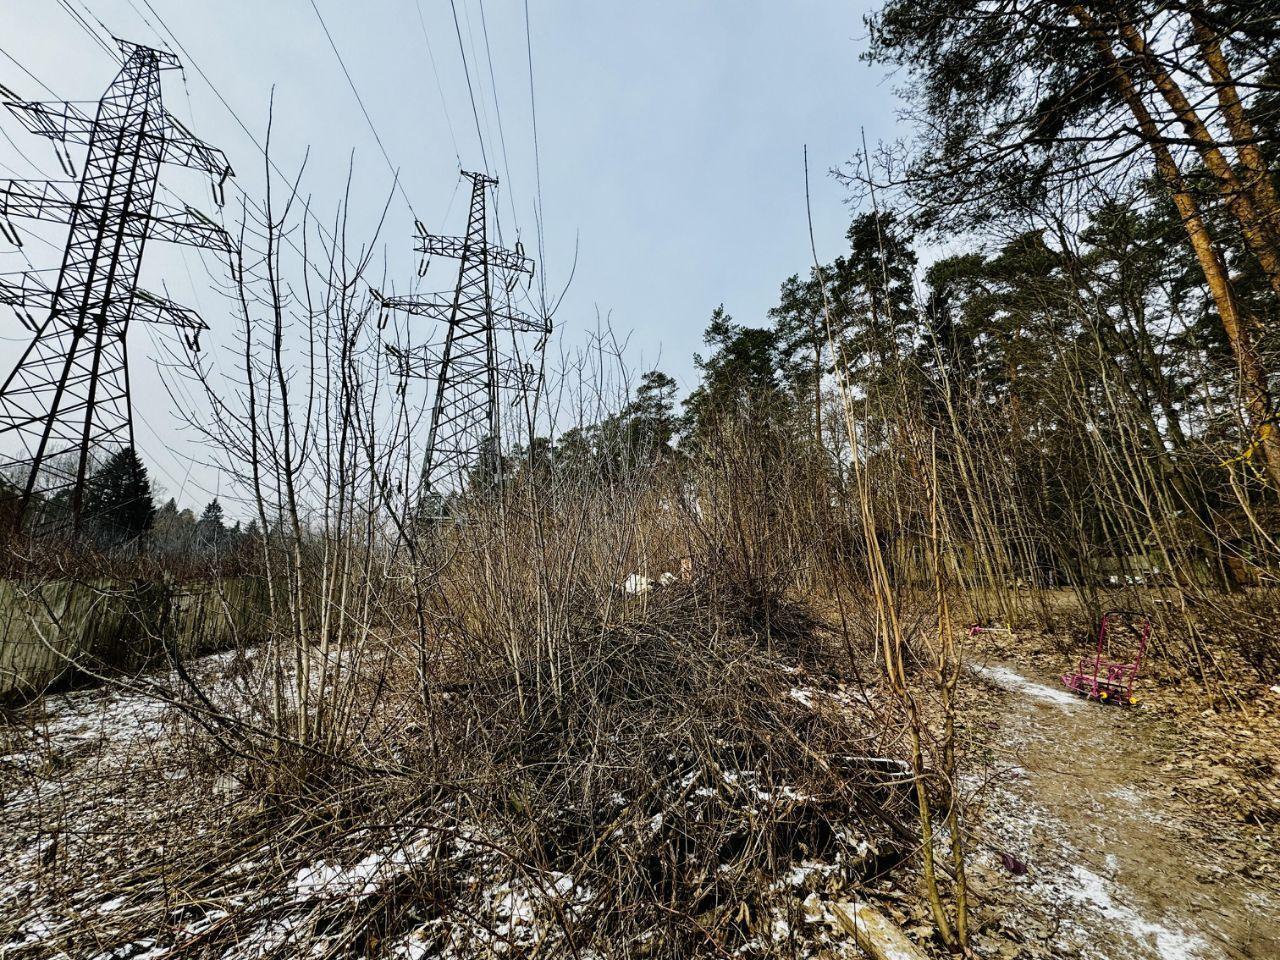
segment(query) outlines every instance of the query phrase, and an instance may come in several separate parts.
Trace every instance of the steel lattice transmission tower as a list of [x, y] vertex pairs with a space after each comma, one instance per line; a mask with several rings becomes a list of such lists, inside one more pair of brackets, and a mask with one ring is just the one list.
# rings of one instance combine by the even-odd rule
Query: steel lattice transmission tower
[[[16, 523], [20, 525], [34, 498], [67, 491], [72, 527], [79, 528], [85, 482], [93, 457], [134, 443], [126, 337], [131, 321], [167, 325], [183, 330], [194, 348], [205, 324], [193, 311], [136, 287], [144, 250], [149, 238], [227, 251], [231, 243], [225, 231], [191, 207], [177, 208], [155, 201], [160, 164], [171, 163], [206, 171], [215, 181], [215, 199], [221, 204], [221, 188], [232, 172], [222, 152], [198, 140], [162, 106], [159, 71], [180, 66], [173, 54], [118, 40], [125, 63], [91, 114], [74, 103], [7, 102], [5, 106], [33, 133], [64, 143], [88, 147], [80, 181], [0, 181], [0, 219], [11, 239], [18, 238], [10, 217], [26, 217], [69, 224], [69, 232], [56, 283], [51, 288], [30, 272], [17, 285], [0, 278], [0, 301], [12, 305], [35, 335], [0, 389], [0, 442], [20, 449], [12, 465], [22, 485]], [[64, 148], [60, 148], [64, 166], [71, 167]]]
[[[529, 390], [536, 378], [531, 366], [500, 352], [497, 335], [501, 332], [549, 334], [549, 324], [531, 317], [512, 307], [507, 299], [521, 274], [532, 276], [534, 265], [518, 243], [515, 252], [490, 245], [487, 238], [487, 188], [499, 182], [485, 174], [462, 172], [472, 183], [468, 228], [464, 237], [430, 235], [419, 223], [420, 242], [415, 249], [423, 255], [423, 275], [430, 255], [456, 258], [460, 262], [457, 283], [452, 299], [429, 295], [381, 298], [385, 307], [446, 322], [447, 330], [443, 348], [388, 349], [399, 361], [401, 375], [433, 379], [436, 385], [418, 498], [423, 511], [438, 513], [449, 497], [465, 490], [472, 470], [484, 468], [485, 457], [500, 457], [500, 391], [507, 389]], [[505, 297], [502, 306], [495, 305], [493, 282], [499, 281]]]

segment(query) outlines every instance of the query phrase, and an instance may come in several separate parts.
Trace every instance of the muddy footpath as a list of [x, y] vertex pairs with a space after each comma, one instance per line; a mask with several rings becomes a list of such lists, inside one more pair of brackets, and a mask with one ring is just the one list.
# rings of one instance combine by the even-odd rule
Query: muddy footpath
[[977, 878], [995, 892], [996, 901], [974, 946], [983, 956], [1175, 960], [1280, 958], [1280, 884], [1275, 823], [1248, 823], [1223, 804], [1188, 798], [1186, 768], [1175, 761], [1185, 740], [1177, 724], [1153, 709], [1110, 707], [1076, 698], [1052, 675], [1023, 663], [977, 658], [970, 660], [963, 720], [971, 741], [965, 784], [975, 831]]

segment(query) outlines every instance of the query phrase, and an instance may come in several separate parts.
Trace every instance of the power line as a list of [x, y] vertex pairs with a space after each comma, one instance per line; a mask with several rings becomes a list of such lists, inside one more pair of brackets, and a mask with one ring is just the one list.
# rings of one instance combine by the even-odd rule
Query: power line
[[470, 6], [466, 0], [461, 0], [462, 20], [467, 24], [466, 37], [471, 57], [471, 63], [475, 65], [475, 84], [478, 95], [477, 100], [487, 142], [491, 144], [494, 140], [493, 131], [488, 111], [488, 100], [484, 94], [484, 86], [482, 60], [479, 54], [476, 38], [476, 34], [471, 19]]
[[[513, 183], [510, 173], [504, 130], [502, 122], [496, 79], [493, 63], [492, 52], [487, 29], [487, 21], [483, 0], [478, 0], [479, 4], [482, 29], [494, 103], [505, 177], [507, 181], [507, 193], [513, 217], [513, 225], [518, 223], [518, 216], [515, 206]], [[501, 231], [499, 225], [499, 239], [501, 242]]]
[[0, 47], [0, 55], [2, 55], [11, 62], [34, 82], [48, 93], [55, 99], [58, 99], [57, 94], [12, 55], [7, 51]]
[[534, 212], [539, 254], [538, 261], [540, 266], [539, 277], [540, 287], [545, 288], [546, 263], [543, 218], [543, 204], [538, 131], [529, 10], [528, 0], [524, 0], [524, 11], [526, 46], [529, 82], [530, 104], [535, 165], [535, 197]]
[[[172, 49], [164, 39], [148, 17], [140, 11], [133, 0], [127, 0], [130, 7], [134, 12], [165, 47], [172, 52]], [[185, 86], [185, 71], [181, 71], [183, 78]]]
[[489, 167], [474, 89], [472, 83], [464, 44], [457, 12], [455, 0], [450, 0], [450, 4], [465, 75], [478, 139], [485, 171], [487, 174]]
[[362, 113], [372, 132], [385, 160], [395, 179], [395, 185], [408, 206], [416, 221], [418, 217], [400, 179], [398, 170], [393, 163], [378, 131], [366, 107], [358, 89], [337, 47], [315, 0], [310, 0], [312, 8], [350, 86]]
[[[120, 57], [119, 52], [115, 50], [95, 31], [82, 14], [75, 10], [67, 0], [58, 0], [59, 5], [63, 8], [72, 19], [76, 23], [112, 58], [119, 61]], [[95, 16], [93, 18], [109, 37], [110, 32], [99, 18]]]
[[[19, 156], [34, 170], [38, 173], [40, 168], [10, 135], [7, 131], [0, 127], [0, 133]], [[16, 174], [16, 172], [6, 165], [6, 169], [8, 169]]]
[[[286, 185], [291, 182], [278, 165], [271, 157], [265, 145], [261, 143], [222, 93], [168, 25], [149, 0], [142, 0], [180, 52], [185, 63], [190, 63], [206, 84], [265, 159], [270, 171], [275, 173]], [[323, 220], [315, 216], [306, 197], [298, 194], [297, 199], [322, 235], [342, 257], [344, 262], [355, 271], [356, 266], [347, 255], [344, 249], [340, 249], [336, 239], [324, 224]], [[252, 209], [266, 220], [266, 210], [235, 180], [231, 180], [232, 187]], [[288, 232], [282, 232], [281, 237], [303, 260], [305, 266], [311, 266], [318, 276], [324, 276], [319, 267], [313, 266]]]
[[[20, 157], [39, 175], [41, 168], [11, 136], [8, 131], [0, 127], [0, 133]], [[56, 94], [10, 54], [0, 48], [1, 53], [54, 98], [58, 99]], [[19, 245], [17, 249], [31, 270], [36, 271], [35, 266], [24, 248]], [[56, 250], [62, 249], [41, 235], [37, 234], [32, 234], [38, 241]], [[6, 170], [20, 178], [21, 174], [6, 164], [0, 164]]]
[[462, 165], [459, 147], [452, 123], [447, 100], [444, 93], [430, 41], [420, 0], [415, 0], [418, 18], [428, 54], [447, 125], [454, 148], [459, 169]]

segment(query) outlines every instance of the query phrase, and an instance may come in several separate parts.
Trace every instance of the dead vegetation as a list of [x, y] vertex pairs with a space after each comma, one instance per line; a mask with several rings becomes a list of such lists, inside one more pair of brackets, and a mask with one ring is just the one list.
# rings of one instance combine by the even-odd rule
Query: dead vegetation
[[[1072, 279], [1081, 263], [1071, 243], [1048, 251], [1038, 224], [1026, 224], [984, 282], [1006, 285], [997, 318], [1020, 332], [1006, 337], [976, 299], [974, 324], [944, 341], [941, 314], [913, 301], [910, 245], [879, 210], [854, 222], [851, 257], [791, 285], [793, 337], [713, 317], [701, 384], [677, 424], [673, 397], [631, 391], [619, 350], [606, 338], [547, 372], [547, 389], [502, 408], [502, 435], [451, 493], [442, 518], [419, 502], [421, 411], [390, 369], [381, 314], [345, 241], [317, 232], [290, 195], [246, 214], [227, 302], [240, 327], [229, 386], [195, 360], [191, 384], [212, 413], [186, 412], [251, 522], [235, 571], [254, 576], [265, 600], [265, 626], [211, 659], [185, 658], [165, 623], [139, 642], [160, 654], [150, 671], [124, 677], [88, 656], [75, 660], [79, 679], [101, 684], [12, 710], [1, 727], [0, 827], [15, 841], [0, 853], [0, 940], [5, 958], [524, 957], [827, 957], [853, 954], [858, 916], [880, 904], [929, 953], [962, 954], [999, 923], [998, 869], [968, 870], [999, 851], [972, 819], [966, 776], [984, 745], [968, 707], [966, 623], [1010, 626], [1023, 640], [998, 649], [1050, 678], [1081, 651], [1102, 608], [1139, 607], [1157, 622], [1149, 682], [1158, 708], [1232, 735], [1189, 763], [1186, 789], [1259, 787], [1240, 819], [1274, 825], [1272, 733], [1242, 749], [1255, 707], [1277, 665], [1274, 488], [1239, 449], [1241, 406], [1221, 368], [1189, 387], [1176, 443], [1142, 391], [1161, 371], [1108, 345], [1132, 318], [1086, 280], [1043, 286], [1046, 272]], [[35, 588], [55, 574], [85, 581], [120, 572], [62, 547], [22, 571]], [[284, 237], [311, 237], [310, 260], [291, 264]], [[1014, 356], [1024, 328], [1038, 330], [1031, 361]], [[1154, 281], [1142, 294], [1163, 311], [1171, 294]], [[988, 352], [980, 362], [957, 347], [965, 336]], [[1010, 852], [1005, 875], [1027, 867]]]
[[[564, 645], [565, 669], [554, 686], [536, 667], [458, 666], [436, 697], [433, 721], [421, 724], [412, 670], [398, 669], [383, 650], [369, 655], [369, 672], [351, 681], [371, 710], [360, 710], [345, 752], [320, 758], [298, 748], [255, 752], [198, 722], [203, 713], [179, 683], [171, 693], [185, 711], [132, 700], [147, 719], [133, 731], [116, 697], [100, 696], [112, 721], [81, 740], [68, 731], [67, 713], [50, 704], [53, 725], [13, 734], [20, 784], [4, 805], [16, 843], [5, 872], [18, 884], [6, 895], [11, 956], [95, 955], [147, 942], [186, 956], [295, 955], [304, 948], [326, 955], [434, 955], [477, 956], [517, 949], [542, 956], [592, 950], [675, 957], [745, 949], [745, 955], [806, 955], [815, 934], [801, 932], [805, 896], [861, 888], [890, 870], [910, 848], [904, 823], [905, 767], [857, 687], [814, 688], [784, 649], [813, 642], [812, 633], [790, 635], [783, 607], [766, 633], [752, 609], [714, 607], [693, 583], [620, 603], [616, 623], [584, 631]], [[191, 680], [229, 720], [255, 721], [251, 705], [267, 665], [260, 656], [235, 655], [194, 667]]]
[[[443, 523], [414, 516], [408, 423], [377, 387], [376, 330], [353, 294], [337, 303], [314, 362], [333, 371], [293, 395], [267, 386], [291, 379], [283, 357], [253, 349], [257, 329], [245, 322], [246, 394], [222, 404], [208, 435], [258, 512], [257, 563], [269, 608], [266, 641], [189, 663], [163, 633], [148, 640], [166, 656], [162, 670], [121, 679], [85, 660], [78, 669], [107, 685], [18, 709], [5, 725], [3, 825], [17, 840], [6, 854], [0, 938], [14, 959], [63, 957], [692, 956], [811, 957], [854, 950], [849, 911], [880, 904], [928, 951], [945, 954], [992, 927], [991, 870], [971, 884], [965, 868], [991, 845], [970, 821], [962, 779], [973, 740], [955, 712], [967, 650], [954, 643], [970, 620], [1071, 625], [1044, 664], [1086, 642], [1094, 586], [1071, 593], [1018, 585], [1025, 540], [995, 538], [995, 514], [1017, 500], [1017, 472], [996, 456], [975, 489], [965, 487], [967, 448], [926, 423], [904, 380], [889, 407], [871, 408], [843, 395], [835, 417], [850, 429], [833, 456], [751, 392], [703, 419], [686, 449], [642, 445], [623, 459], [513, 457], [497, 483], [474, 483]], [[1159, 618], [1158, 662], [1193, 664], [1197, 702], [1229, 709], [1244, 693], [1222, 688], [1231, 647], [1262, 636], [1259, 625], [1230, 611], [1267, 602], [1267, 593], [1215, 594], [1192, 580], [1181, 593], [1127, 585], [1123, 592]], [[566, 373], [559, 402], [597, 420], [612, 406], [604, 381], [581, 376], [616, 361], [604, 347]], [[1211, 615], [1235, 631], [1207, 637]], [[286, 458], [279, 439], [307, 438]], [[982, 541], [977, 567], [965, 550]]]

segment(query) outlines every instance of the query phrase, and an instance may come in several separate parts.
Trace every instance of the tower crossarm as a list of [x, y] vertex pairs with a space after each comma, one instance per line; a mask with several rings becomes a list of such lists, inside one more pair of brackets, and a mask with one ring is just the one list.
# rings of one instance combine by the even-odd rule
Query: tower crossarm
[[[449, 323], [454, 319], [454, 303], [452, 299], [433, 295], [381, 297], [377, 295], [380, 302], [386, 308]], [[549, 333], [549, 325], [544, 321], [533, 317], [513, 307], [508, 306], [504, 308], [494, 308], [491, 313], [495, 325], [518, 332]]]
[[[133, 292], [132, 308], [129, 316], [130, 320], [177, 327], [192, 330], [204, 330], [208, 327], [196, 312], [157, 295], [138, 289]], [[32, 273], [24, 273], [19, 284], [0, 277], [0, 303], [27, 309], [51, 309], [56, 301], [61, 302], [67, 298], [59, 297]], [[114, 305], [127, 303], [127, 298], [112, 298], [102, 306], [109, 308]]]
[[4, 303], [28, 313], [40, 310], [49, 310], [53, 303], [53, 291], [32, 273], [22, 273], [21, 283], [15, 283], [0, 276], [0, 303]]
[[230, 236], [223, 228], [199, 211], [189, 206], [180, 209], [158, 202], [153, 202], [152, 211], [148, 219], [150, 229], [149, 236], [154, 239], [227, 252], [231, 252], [232, 244]]
[[[407, 348], [402, 348], [388, 344], [385, 351], [392, 358], [397, 376], [405, 378], [430, 379], [436, 376], [443, 358], [443, 347], [439, 345], [423, 345]], [[505, 358], [495, 365], [495, 384], [498, 388], [528, 391], [537, 383], [538, 373], [532, 364], [513, 358]]]
[[417, 296], [409, 295], [385, 297], [375, 292], [375, 296], [383, 308], [448, 322], [451, 302], [435, 296]]
[[496, 178], [483, 173], [461, 170], [460, 175], [471, 180], [475, 184], [482, 186], [497, 186], [499, 182]]
[[0, 180], [0, 218], [21, 217], [63, 223], [69, 222], [74, 204], [73, 195], [76, 185], [68, 182], [37, 180]]
[[498, 387], [526, 393], [531, 392], [538, 381], [538, 372], [531, 363], [512, 358], [507, 358], [499, 364], [496, 371]]
[[[52, 181], [30, 180], [0, 181], [0, 218], [7, 220], [13, 217], [21, 217], [69, 224], [77, 202], [73, 197], [74, 184]], [[180, 209], [158, 202], [152, 202], [150, 213], [135, 213], [125, 219], [144, 225], [150, 238], [230, 252], [231, 239], [224, 229], [199, 211], [189, 206]]]
[[486, 244], [478, 245], [468, 245], [466, 239], [462, 237], [425, 234], [419, 236], [415, 251], [431, 256], [442, 256], [461, 259], [465, 256], [477, 260], [486, 259], [491, 267], [524, 274], [532, 274], [534, 267], [533, 260], [524, 256], [521, 250], [512, 251]]
[[551, 327], [547, 320], [535, 317], [508, 305], [507, 307], [494, 310], [494, 318], [513, 332], [545, 334], [550, 333]]
[[94, 126], [94, 117], [86, 112], [76, 103], [64, 101], [43, 102], [11, 101], [4, 103], [30, 133], [63, 142], [88, 145]]
[[208, 329], [207, 325], [195, 311], [152, 293], [137, 288], [134, 295], [130, 320], [180, 328], [191, 331], [198, 332]]
[[392, 359], [397, 377], [428, 379], [434, 376], [442, 359], [442, 349], [436, 346], [424, 345], [408, 348], [401, 348], [392, 344], [387, 344], [385, 350]]
[[[202, 318], [193, 310], [141, 289], [133, 291], [131, 305], [127, 298], [115, 298], [103, 304], [104, 314], [120, 307], [128, 307], [128, 320], [178, 328], [196, 333], [209, 329]], [[32, 312], [53, 309], [56, 304], [61, 304], [70, 317], [76, 304], [65, 302], [67, 298], [59, 296], [32, 273], [24, 273], [19, 284], [0, 277], [0, 303], [7, 304], [22, 312], [28, 325], [33, 327], [37, 325]]]
[[[4, 103], [30, 133], [66, 143], [88, 145], [96, 123], [103, 132], [118, 129], [119, 125], [109, 119], [96, 119], [74, 102], [11, 101]], [[141, 134], [143, 140], [163, 139], [164, 147], [162, 157], [164, 162], [205, 171], [219, 184], [235, 174], [222, 150], [209, 145], [195, 136], [176, 118], [166, 111], [164, 124], [156, 131], [146, 131]]]
[[126, 60], [140, 54], [144, 55], [155, 63], [158, 69], [181, 69], [181, 64], [177, 57], [169, 51], [150, 47], [117, 37], [112, 38], [120, 49]]
[[163, 161], [204, 171], [219, 184], [235, 174], [222, 150], [205, 143], [195, 136], [176, 118], [166, 112], [167, 131]]

